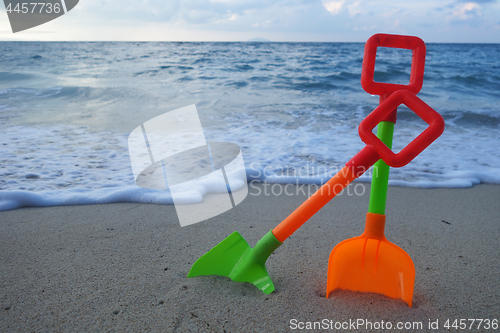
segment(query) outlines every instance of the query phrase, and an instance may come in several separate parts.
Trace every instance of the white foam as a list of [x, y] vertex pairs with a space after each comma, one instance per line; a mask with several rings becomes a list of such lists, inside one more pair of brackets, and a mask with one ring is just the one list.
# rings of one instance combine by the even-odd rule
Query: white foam
[[[358, 138], [355, 121], [337, 126], [334, 121], [329, 129], [318, 130], [317, 115], [312, 117], [298, 126], [287, 130], [287, 122], [282, 121], [279, 127], [275, 125], [276, 120], [260, 121], [247, 114], [235, 114], [233, 119], [228, 119], [229, 128], [207, 131], [207, 137], [225, 141], [232, 140], [242, 147], [250, 179], [276, 183], [316, 184], [325, 182], [365, 145]], [[429, 188], [450, 187], [459, 188], [481, 183], [500, 184], [500, 169], [493, 166], [500, 165], [500, 133], [497, 128], [465, 128], [456, 126], [449, 122], [443, 135], [404, 168], [391, 168], [390, 184], [399, 186]], [[395, 135], [395, 150], [397, 151], [419, 134], [426, 127], [412, 121], [397, 121]], [[369, 172], [358, 181], [369, 181], [371, 176]]]
[[[113, 132], [91, 132], [88, 128], [64, 126], [56, 127], [39, 127], [15, 126], [4, 128], [0, 132], [0, 145], [2, 152], [0, 159], [0, 211], [28, 206], [45, 206], [127, 202], [173, 204], [169, 189], [163, 191], [143, 189], [135, 185], [128, 152], [126, 134]], [[325, 126], [312, 117], [301, 123], [289, 123], [272, 119], [262, 121], [243, 113], [221, 120], [222, 126], [205, 129], [207, 141], [219, 141], [234, 142], [242, 148], [248, 181], [256, 180], [263, 182], [287, 184], [323, 184], [364, 146], [357, 134], [357, 120]], [[428, 188], [455, 188], [468, 187], [481, 183], [500, 184], [500, 144], [498, 129], [488, 128], [475, 130], [448, 124], [445, 134], [407, 166], [397, 169], [391, 169], [390, 184], [398, 186]], [[191, 203], [200, 202], [205, 194], [226, 191], [207, 181], [197, 187], [186, 189], [182, 202]], [[396, 125], [403, 127], [403, 131], [397, 132], [395, 140], [408, 141], [422, 130], [418, 127], [404, 126], [403, 120]], [[235, 191], [245, 185], [237, 182], [237, 176], [230, 188]], [[370, 182], [369, 172], [357, 181]]]
[[127, 202], [161, 204], [173, 204], [169, 191], [148, 190], [133, 186], [116, 186], [118, 187], [95, 189], [96, 190], [75, 188], [64, 190], [54, 190], [33, 192], [29, 191], [0, 191], [0, 211], [10, 210], [22, 207], [42, 207], [68, 205], [103, 204], [108, 203]]

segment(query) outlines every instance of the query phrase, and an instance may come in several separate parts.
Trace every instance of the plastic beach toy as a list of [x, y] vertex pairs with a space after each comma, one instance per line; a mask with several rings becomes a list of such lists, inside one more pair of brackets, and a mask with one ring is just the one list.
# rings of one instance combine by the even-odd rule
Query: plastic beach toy
[[[402, 249], [387, 240], [384, 235], [385, 213], [389, 172], [389, 167], [382, 159], [374, 164], [369, 207], [366, 219], [364, 233], [360, 236], [343, 241], [334, 248], [330, 254], [327, 279], [327, 298], [334, 289], [346, 289], [356, 291], [380, 293], [392, 298], [400, 298], [411, 307], [414, 287], [415, 271], [413, 263], [409, 255]], [[406, 89], [416, 94], [420, 91], [423, 81], [426, 48], [424, 43], [419, 37], [395, 35], [377, 34], [369, 39], [365, 45], [364, 59], [361, 80], [364, 89], [367, 93], [380, 95], [380, 105], [393, 93], [400, 89]], [[410, 82], [407, 86], [374, 82], [374, 71], [377, 47], [387, 47], [411, 49], [413, 52]], [[394, 127], [396, 120], [397, 109], [394, 109], [387, 118], [379, 123], [377, 129], [377, 136], [388, 148], [392, 147]]]
[[[406, 165], [442, 134], [444, 127], [444, 121], [442, 117], [410, 91], [406, 90], [399, 90], [385, 100], [362, 121], [358, 129], [359, 135], [366, 146], [358, 153], [334, 176], [276, 227], [259, 240], [253, 249], [238, 232], [234, 232], [195, 262], [187, 276], [194, 277], [204, 275], [218, 275], [230, 277], [234, 281], [253, 283], [258, 288], [267, 294], [273, 291], [274, 287], [265, 266], [265, 262], [272, 252], [336, 195], [342, 191], [346, 186], [370, 168], [377, 160], [382, 159], [389, 165], [393, 167], [400, 167]], [[385, 144], [372, 133], [377, 124], [387, 118], [400, 104], [404, 104], [424, 120], [429, 126], [397, 154], [393, 153]]]

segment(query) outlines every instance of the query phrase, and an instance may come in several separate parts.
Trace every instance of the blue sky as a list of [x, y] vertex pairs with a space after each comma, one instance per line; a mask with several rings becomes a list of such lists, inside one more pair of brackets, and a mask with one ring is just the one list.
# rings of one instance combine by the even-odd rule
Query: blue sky
[[427, 42], [491, 42], [500, 43], [500, 0], [485, 0], [467, 1], [459, 0], [377, 1], [355, 0], [285, 0], [281, 1], [247, 0], [81, 0], [74, 9], [58, 19], [20, 33], [12, 34], [4, 6], [0, 15], [0, 40], [71, 40], [198, 41], [244, 41], [254, 38], [263, 38], [275, 41], [345, 41], [364, 42], [372, 34], [380, 32], [419, 36]]

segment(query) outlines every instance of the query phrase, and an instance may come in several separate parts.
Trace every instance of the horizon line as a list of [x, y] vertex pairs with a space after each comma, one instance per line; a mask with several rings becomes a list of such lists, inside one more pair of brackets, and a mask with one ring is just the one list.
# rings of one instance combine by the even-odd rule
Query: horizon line
[[[208, 40], [202, 40], [198, 41], [194, 40], [185, 40], [181, 41], [177, 40], [146, 40], [148, 41], [140, 40], [54, 40], [50, 41], [34, 40], [16, 40], [0, 39], [0, 42], [29, 42], [52, 43], [80, 42], [91, 43], [104, 43], [108, 42], [113, 43], [259, 43], [263, 44], [278, 43], [344, 43], [366, 43], [366, 41], [276, 41], [268, 40], [264, 41], [258, 40], [243, 40], [239, 41], [229, 40], [226, 41], [222, 40], [216, 40], [212, 41]], [[426, 42], [426, 44], [500, 44], [500, 42]]]

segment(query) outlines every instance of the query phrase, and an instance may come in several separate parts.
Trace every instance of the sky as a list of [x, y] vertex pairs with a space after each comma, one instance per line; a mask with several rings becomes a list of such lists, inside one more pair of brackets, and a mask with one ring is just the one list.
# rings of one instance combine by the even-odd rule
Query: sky
[[0, 5], [0, 40], [71, 41], [247, 41], [256, 37], [273, 41], [336, 42], [364, 42], [371, 35], [378, 32], [419, 36], [427, 42], [482, 43], [500, 43], [500, 0], [424, 0], [410, 1], [324, 0], [179, 0], [81, 0], [75, 8], [59, 18], [34, 28], [13, 35], [4, 6]]

